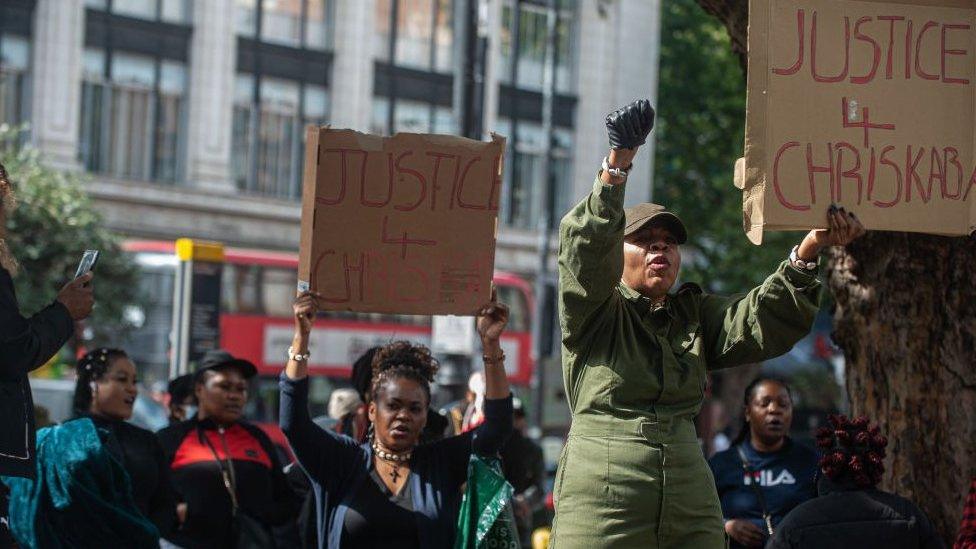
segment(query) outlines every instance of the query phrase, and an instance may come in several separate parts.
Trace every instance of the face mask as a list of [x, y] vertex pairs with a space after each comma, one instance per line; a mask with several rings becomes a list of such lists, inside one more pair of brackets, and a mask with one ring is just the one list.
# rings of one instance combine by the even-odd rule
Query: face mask
[[184, 418], [189, 419], [193, 417], [197, 412], [199, 408], [195, 405], [189, 404], [185, 404], [180, 406], [184, 413]]

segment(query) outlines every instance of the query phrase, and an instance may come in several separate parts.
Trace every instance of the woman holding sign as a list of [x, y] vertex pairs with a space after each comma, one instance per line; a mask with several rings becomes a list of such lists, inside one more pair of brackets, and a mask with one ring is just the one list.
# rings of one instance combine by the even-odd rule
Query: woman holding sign
[[403, 548], [452, 547], [461, 500], [460, 488], [466, 480], [470, 455], [494, 455], [512, 430], [512, 399], [504, 368], [500, 337], [508, 321], [508, 307], [493, 301], [481, 308], [477, 328], [483, 344], [486, 381], [485, 423], [473, 431], [428, 444], [419, 443], [427, 417], [431, 383], [438, 366], [427, 348], [400, 341], [383, 346], [373, 359], [368, 413], [373, 429], [365, 444], [315, 426], [308, 413], [308, 339], [317, 311], [317, 294], [304, 292], [294, 301], [295, 333], [286, 368], [280, 380], [281, 394], [280, 424], [311, 482], [317, 502], [319, 533], [318, 547], [372, 547]]
[[693, 419], [701, 407], [707, 370], [755, 362], [783, 354], [808, 332], [818, 307], [821, 286], [816, 277], [819, 251], [826, 246], [845, 245], [865, 232], [855, 215], [833, 208], [828, 212], [829, 230], [812, 230], [770, 276], [750, 293], [732, 297], [704, 294], [696, 284], [686, 284], [671, 294], [680, 266], [679, 246], [687, 240], [687, 231], [679, 218], [658, 205], [646, 203], [624, 210], [624, 189], [631, 163], [653, 126], [654, 112], [648, 100], [640, 100], [606, 117], [611, 148], [591, 193], [563, 218], [560, 229], [560, 319], [563, 343], [563, 373], [574, 420], [561, 459], [555, 487], [556, 514], [550, 547], [664, 547], [717, 548], [725, 546], [721, 510], [712, 477], [697, 441]]

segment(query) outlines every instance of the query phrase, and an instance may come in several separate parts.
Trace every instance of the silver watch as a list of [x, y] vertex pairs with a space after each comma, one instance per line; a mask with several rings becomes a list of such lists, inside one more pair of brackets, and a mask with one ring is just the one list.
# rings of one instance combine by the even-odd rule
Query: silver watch
[[602, 162], [602, 170], [606, 172], [612, 176], [626, 179], [632, 166], [626, 169], [610, 167], [608, 157], [605, 156]]
[[789, 259], [792, 265], [799, 269], [810, 271], [817, 269], [819, 262], [819, 257], [813, 261], [804, 261], [798, 257], [798, 245], [795, 245], [790, 252]]

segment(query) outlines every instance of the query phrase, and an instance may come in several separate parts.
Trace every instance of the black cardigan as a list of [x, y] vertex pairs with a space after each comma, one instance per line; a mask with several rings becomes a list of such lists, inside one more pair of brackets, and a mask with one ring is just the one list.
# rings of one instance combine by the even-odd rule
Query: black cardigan
[[0, 415], [3, 419], [3, 425], [0, 429], [0, 475], [35, 478], [35, 429], [32, 396], [26, 373], [41, 366], [57, 352], [73, 334], [74, 324], [65, 306], [56, 301], [30, 318], [23, 317], [20, 313], [12, 279], [6, 269], [0, 268]]
[[[282, 372], [279, 384], [281, 391], [279, 423], [286, 435], [299, 462], [309, 477], [316, 502], [318, 537], [318, 548], [340, 549], [345, 514], [363, 483], [368, 481], [369, 471], [373, 468], [372, 449], [368, 442], [361, 445], [349, 437], [322, 429], [312, 422], [308, 409], [309, 378], [294, 380]], [[512, 431], [512, 399], [511, 395], [503, 399], [486, 399], [484, 407], [485, 422], [473, 431], [416, 447], [410, 461], [411, 473], [404, 490], [409, 490], [417, 523], [420, 547], [436, 549], [453, 547], [456, 525], [462, 497], [461, 486], [466, 482], [469, 459], [472, 453], [489, 456], [497, 453]]]

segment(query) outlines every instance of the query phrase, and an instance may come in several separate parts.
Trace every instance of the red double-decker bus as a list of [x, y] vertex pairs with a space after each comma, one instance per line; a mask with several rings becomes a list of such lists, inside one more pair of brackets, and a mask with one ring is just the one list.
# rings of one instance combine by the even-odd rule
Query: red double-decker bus
[[[262, 376], [276, 376], [286, 364], [286, 352], [293, 335], [292, 303], [296, 287], [298, 254], [228, 247], [224, 251], [224, 263], [221, 288], [220, 343], [223, 348], [254, 363]], [[352, 363], [368, 348], [399, 339], [406, 339], [427, 345], [431, 344], [431, 320], [430, 316], [331, 312], [324, 312], [316, 323], [311, 339], [312, 355], [309, 366], [311, 376], [344, 379], [349, 378]], [[177, 263], [173, 241], [130, 240], [124, 243], [124, 249], [132, 254], [142, 269], [150, 305], [145, 314], [146, 324], [138, 335], [137, 345], [144, 353], [142, 360], [160, 368], [167, 355], [172, 309], [172, 287]], [[505, 354], [512, 359], [506, 366], [511, 383], [528, 386], [534, 371], [530, 326], [534, 306], [531, 284], [516, 274], [495, 271], [494, 278], [499, 300], [511, 307], [509, 326], [501, 341]]]

